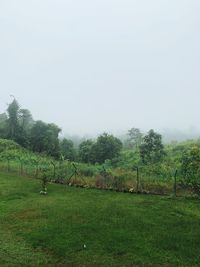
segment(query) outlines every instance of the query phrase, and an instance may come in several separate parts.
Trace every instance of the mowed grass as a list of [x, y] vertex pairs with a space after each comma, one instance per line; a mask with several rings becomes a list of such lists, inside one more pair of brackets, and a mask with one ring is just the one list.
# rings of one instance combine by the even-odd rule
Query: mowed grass
[[2, 173], [0, 177], [0, 266], [20, 266], [24, 267], [51, 266], [134, 266], [200, 266], [200, 201], [196, 199], [190, 199], [144, 195], [136, 195], [96, 190], [67, 187], [60, 185], [51, 184], [48, 188], [49, 193], [46, 197], [39, 194], [40, 188], [39, 181], [23, 177]]

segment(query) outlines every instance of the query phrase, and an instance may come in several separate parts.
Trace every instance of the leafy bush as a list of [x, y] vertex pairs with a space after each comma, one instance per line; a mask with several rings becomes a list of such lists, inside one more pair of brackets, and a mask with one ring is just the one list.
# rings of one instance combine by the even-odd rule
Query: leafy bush
[[182, 184], [192, 189], [193, 192], [200, 196], [200, 147], [198, 146], [193, 146], [193, 147], [185, 152], [182, 158], [181, 170], [182, 180]]
[[79, 173], [83, 176], [87, 177], [91, 177], [95, 176], [96, 172], [97, 174], [97, 170], [94, 166], [88, 165], [90, 166], [86, 165], [84, 165], [82, 164], [78, 166], [79, 170]]
[[21, 145], [19, 145], [15, 142], [10, 140], [4, 139], [0, 139], [0, 153], [5, 151], [6, 150], [14, 150], [22, 148], [19, 146]]
[[41, 189], [40, 194], [45, 195], [47, 194], [47, 186], [48, 184], [51, 180], [49, 176], [49, 170], [47, 169], [43, 169], [40, 175], [41, 183], [42, 187], [42, 191]]

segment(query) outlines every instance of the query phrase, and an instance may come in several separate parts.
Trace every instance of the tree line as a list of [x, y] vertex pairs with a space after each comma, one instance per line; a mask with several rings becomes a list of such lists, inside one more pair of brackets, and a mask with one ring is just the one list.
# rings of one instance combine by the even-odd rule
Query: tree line
[[12, 140], [24, 147], [34, 152], [43, 153], [56, 159], [63, 158], [72, 161], [78, 161], [86, 163], [104, 163], [106, 160], [115, 158], [119, 156], [122, 149], [129, 149], [137, 151], [140, 155], [141, 160], [144, 164], [153, 163], [162, 159], [165, 154], [162, 142], [162, 136], [151, 129], [145, 136], [138, 128], [133, 128], [128, 131], [128, 137], [123, 144], [119, 138], [107, 133], [104, 133], [95, 140], [90, 139], [82, 141], [79, 146], [78, 150], [75, 149], [72, 140], [65, 138], [61, 139], [59, 136], [61, 132], [61, 128], [53, 123], [46, 123], [41, 120], [35, 121], [34, 120], [31, 113], [28, 109], [22, 109], [18, 102], [15, 97], [8, 107], [4, 114], [0, 114], [0, 138]]

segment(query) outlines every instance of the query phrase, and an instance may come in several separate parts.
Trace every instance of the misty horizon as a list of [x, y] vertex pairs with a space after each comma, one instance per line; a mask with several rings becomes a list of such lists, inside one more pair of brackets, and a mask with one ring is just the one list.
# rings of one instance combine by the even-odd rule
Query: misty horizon
[[[46, 120], [40, 117], [36, 118], [35, 119], [34, 115], [30, 109], [25, 106], [21, 105], [20, 101], [19, 103], [21, 108], [24, 108], [29, 109], [32, 114], [35, 121], [39, 120], [43, 120], [47, 123], [54, 123], [60, 127], [61, 129], [61, 135], [62, 137], [66, 137], [73, 138], [74, 137], [87, 139], [85, 138], [95, 138], [99, 135], [105, 132], [119, 136], [123, 137], [127, 135], [128, 131], [132, 128], [139, 128], [144, 134], [146, 133], [151, 129], [153, 129], [157, 131], [161, 134], [162, 134], [164, 138], [167, 142], [170, 141], [175, 141], [173, 140], [181, 141], [189, 139], [196, 139], [200, 137], [200, 128], [191, 125], [190, 127], [180, 128], [170, 128], [165, 127], [161, 128], [155, 127], [151, 127], [147, 128], [143, 127], [138, 127], [138, 125], [131, 125], [128, 127], [122, 128], [119, 127], [115, 129], [111, 128], [102, 128], [98, 130], [94, 131], [74, 131], [71, 129], [66, 129], [65, 125], [59, 125], [56, 121]], [[6, 112], [7, 106], [10, 100], [10, 103], [13, 99], [9, 97], [7, 103], [1, 106], [0, 114]], [[16, 100], [18, 100], [17, 97]]]
[[0, 61], [1, 80], [0, 113], [4, 112], [11, 101], [10, 95], [14, 95], [22, 107], [30, 110], [35, 120], [42, 120], [46, 122], [53, 122], [63, 129], [63, 134], [78, 135], [95, 135], [103, 132], [122, 133], [133, 127], [140, 128], [143, 132], [153, 128], [159, 132], [168, 131], [184, 132], [196, 136], [200, 131], [200, 110], [199, 106], [200, 92], [200, 78], [199, 74], [200, 64], [200, 34], [199, 1], [183, 1], [163, 2], [156, 0], [150, 1], [144, 0], [140, 2], [127, 0], [122, 2], [118, 1], [103, 1], [99, 3], [89, 0], [83, 2], [79, 0], [73, 2], [69, 1], [36, 1], [32, 3], [22, 0], [16, 2], [12, 0], [8, 2], [4, 1], [0, 2], [0, 31], [2, 38], [0, 45], [1, 63]]

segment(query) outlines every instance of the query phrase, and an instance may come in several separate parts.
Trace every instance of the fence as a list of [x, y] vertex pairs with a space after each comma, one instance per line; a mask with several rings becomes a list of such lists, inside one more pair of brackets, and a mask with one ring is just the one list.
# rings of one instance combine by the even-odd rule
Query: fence
[[101, 166], [95, 167], [67, 162], [48, 162], [40, 164], [39, 163], [23, 162], [17, 162], [16, 160], [0, 161], [0, 170], [14, 173], [40, 179], [44, 172], [48, 175], [49, 181], [67, 185], [88, 188], [96, 188], [104, 190], [108, 190], [133, 193], [154, 194], [165, 195], [184, 196], [193, 195], [192, 187], [184, 185], [183, 181], [178, 170], [171, 170], [165, 173], [158, 173], [158, 171], [148, 169], [140, 167], [135, 167], [131, 170], [127, 170], [122, 168], [117, 168], [113, 170], [107, 170]]

